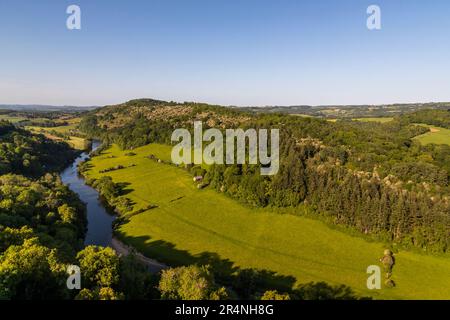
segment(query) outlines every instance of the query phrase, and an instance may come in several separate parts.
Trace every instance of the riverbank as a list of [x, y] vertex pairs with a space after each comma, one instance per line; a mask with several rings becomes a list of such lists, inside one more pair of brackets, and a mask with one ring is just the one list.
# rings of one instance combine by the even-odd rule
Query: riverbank
[[61, 179], [64, 184], [68, 185], [71, 190], [79, 195], [80, 199], [86, 204], [87, 210], [88, 229], [85, 240], [85, 246], [91, 245], [108, 246], [114, 249], [120, 255], [126, 256], [133, 253], [140, 262], [148, 268], [150, 272], [156, 273], [168, 267], [168, 266], [155, 260], [146, 257], [134, 248], [122, 242], [113, 236], [113, 223], [116, 219], [118, 215], [112, 214], [112, 210], [108, 210], [98, 191], [87, 184], [85, 177], [78, 171], [78, 165], [90, 159], [90, 154], [94, 152], [101, 147], [101, 141], [94, 141], [90, 152], [83, 152], [74, 160], [72, 164], [61, 173]]
[[111, 243], [111, 247], [120, 255], [127, 256], [130, 254], [134, 254], [137, 260], [144, 264], [148, 268], [150, 272], [155, 273], [159, 272], [164, 269], [168, 268], [168, 266], [153, 259], [148, 258], [139, 252], [131, 246], [125, 244], [115, 237], [113, 237]]
[[[112, 236], [112, 224], [115, 219], [115, 216], [110, 214], [105, 208], [101, 202], [98, 192], [93, 188], [86, 184], [84, 178], [79, 175], [78, 170], [78, 164], [89, 159], [90, 155], [86, 151], [82, 153], [64, 170], [60, 174], [62, 182], [78, 195], [81, 200], [86, 204], [88, 225], [84, 245], [93, 245], [108, 246], [111, 244]], [[100, 141], [93, 141], [91, 150], [94, 151], [101, 145]]]

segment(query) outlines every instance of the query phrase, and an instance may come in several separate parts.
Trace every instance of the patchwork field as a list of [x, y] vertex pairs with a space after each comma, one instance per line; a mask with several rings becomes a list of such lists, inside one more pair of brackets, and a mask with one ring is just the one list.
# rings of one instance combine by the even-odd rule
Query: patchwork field
[[[25, 129], [38, 134], [44, 134], [47, 138], [55, 140], [64, 141], [71, 145], [74, 149], [83, 150], [87, 149], [87, 143], [86, 139], [70, 135], [70, 131], [76, 128], [81, 118], [71, 118], [67, 120], [68, 125], [63, 125], [55, 127], [33, 126], [26, 126]], [[12, 123], [17, 123], [28, 119], [24, 117], [20, 117], [5, 115], [0, 115], [0, 120], [6, 120]], [[32, 121], [39, 123], [40, 121], [44, 122], [49, 120], [48, 119], [42, 118], [37, 118]], [[59, 134], [69, 135], [68, 140], [54, 134], [55, 132]]]
[[424, 126], [430, 128], [430, 131], [422, 135], [420, 135], [414, 138], [418, 141], [423, 144], [445, 144], [450, 145], [450, 130], [445, 128], [438, 127], [422, 124], [419, 125]]
[[[397, 284], [396, 288], [370, 291], [366, 287], [366, 267], [378, 264], [384, 248], [383, 244], [367, 241], [330, 228], [322, 222], [288, 214], [282, 214], [266, 209], [252, 209], [242, 205], [224, 195], [209, 189], [198, 190], [187, 172], [173, 165], [152, 160], [147, 157], [152, 154], [165, 161], [170, 162], [170, 147], [154, 144], [132, 150], [135, 155], [129, 155], [130, 151], [121, 151], [116, 145], [91, 160], [92, 167], [88, 172], [89, 177], [98, 178], [103, 175], [111, 176], [116, 183], [123, 183], [127, 197], [135, 202], [135, 211], [154, 205], [158, 207], [130, 217], [130, 221], [119, 228], [119, 237], [149, 257], [172, 265], [211, 262], [225, 269], [236, 268], [256, 268], [275, 272], [274, 282], [290, 285], [312, 281], [324, 281], [334, 284], [347, 284], [359, 293], [381, 299], [450, 299], [450, 258], [430, 256], [403, 251], [396, 254], [396, 264], [394, 268], [393, 278]], [[98, 171], [122, 164], [126, 168], [102, 174]]]
[[[87, 146], [87, 142], [86, 139], [70, 135], [70, 131], [75, 129], [77, 125], [76, 123], [72, 123], [64, 126], [50, 127], [28, 126], [27, 125], [26, 129], [32, 131], [30, 132], [36, 133], [43, 134], [49, 138], [55, 140], [65, 141], [71, 145], [75, 149], [81, 150], [85, 150]], [[68, 135], [70, 139], [65, 139], [54, 134], [55, 132], [59, 134]]]

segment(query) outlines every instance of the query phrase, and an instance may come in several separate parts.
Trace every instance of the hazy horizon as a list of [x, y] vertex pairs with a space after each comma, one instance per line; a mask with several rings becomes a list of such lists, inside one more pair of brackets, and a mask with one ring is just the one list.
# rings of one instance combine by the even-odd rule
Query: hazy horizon
[[[423, 103], [433, 101], [450, 101], [450, 77], [450, 62], [447, 57], [450, 47], [450, 21], [447, 16], [450, 6], [449, 1], [437, 0], [430, 6], [420, 0], [378, 1], [355, 0], [287, 1], [280, 3], [265, 0], [233, 1], [140, 1], [66, 1], [45, 0], [37, 2], [4, 0], [0, 4], [0, 42], [3, 49], [0, 53], [2, 76], [0, 80], [0, 96], [7, 104], [22, 104], [104, 106], [142, 97], [152, 97], [163, 100], [198, 101], [212, 104], [241, 106], [338, 105], [375, 105], [399, 103]], [[67, 7], [76, 3], [81, 9], [81, 30], [66, 29]], [[366, 25], [368, 5], [377, 4], [381, 10], [381, 30], [369, 30]]]
[[[251, 108], [258, 107], [262, 108], [279, 107], [299, 107], [303, 106], [312, 107], [330, 107], [337, 106], [335, 107], [350, 106], [356, 107], [361, 106], [361, 107], [366, 106], [389, 106], [398, 105], [421, 104], [439, 104], [450, 103], [450, 98], [449, 101], [423, 101], [401, 102], [397, 102], [374, 104], [365, 103], [359, 104], [331, 104], [311, 105], [298, 103], [289, 105], [278, 104], [268, 105], [240, 105], [234, 104], [222, 105], [226, 107], [240, 107], [244, 108], [246, 107]], [[34, 103], [6, 103], [0, 102], [0, 108], [11, 106], [30, 107], [58, 107], [62, 108], [66, 107], [68, 108], [72, 107], [77, 108], [99, 108], [110, 105], [117, 105], [125, 103], [129, 101], [134, 100], [150, 99], [159, 100], [167, 102], [184, 103], [194, 102], [195, 103], [203, 103], [211, 105], [221, 105], [205, 101], [197, 100], [199, 101], [178, 101], [171, 99], [163, 99], [151, 97], [147, 97], [143, 98], [141, 97], [109, 104], [101, 105], [96, 105], [92, 104], [84, 105], [58, 104]]]

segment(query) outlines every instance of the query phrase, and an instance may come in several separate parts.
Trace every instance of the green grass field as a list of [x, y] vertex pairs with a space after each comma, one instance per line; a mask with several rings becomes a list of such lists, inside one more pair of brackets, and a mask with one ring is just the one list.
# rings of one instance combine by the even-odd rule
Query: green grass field
[[437, 127], [429, 125], [421, 124], [419, 125], [424, 126], [430, 128], [430, 132], [420, 135], [414, 138], [415, 139], [421, 143], [426, 145], [427, 144], [445, 144], [450, 145], [450, 130], [445, 128]]
[[367, 118], [358, 118], [352, 119], [356, 121], [367, 122], [377, 122], [384, 123], [392, 121], [395, 118], [389, 117], [371, 117]]
[[6, 120], [11, 122], [12, 123], [16, 123], [20, 121], [26, 120], [26, 118], [22, 117], [11, 116], [3, 114], [4, 115], [0, 115], [0, 120]]
[[325, 281], [331, 284], [347, 284], [360, 294], [380, 299], [450, 299], [450, 258], [429, 256], [403, 251], [397, 254], [393, 277], [398, 286], [392, 289], [370, 290], [366, 289], [366, 268], [370, 265], [377, 265], [384, 248], [383, 244], [364, 240], [330, 228], [322, 222], [302, 217], [274, 212], [269, 209], [253, 209], [246, 207], [227, 197], [210, 189], [197, 190], [190, 175], [180, 168], [148, 159], [148, 155], [153, 154], [164, 160], [170, 160], [170, 146], [149, 145], [134, 150], [135, 156], [124, 155], [130, 151], [121, 151], [115, 145], [92, 160], [93, 167], [87, 172], [89, 177], [100, 178], [99, 170], [117, 165], [134, 166], [104, 174], [112, 177], [115, 182], [126, 183], [126, 196], [136, 203], [135, 210], [154, 205], [158, 207], [133, 216], [119, 230], [120, 238], [150, 257], [173, 265], [193, 263], [213, 258], [220, 261], [226, 267], [256, 268], [273, 271], [279, 276], [290, 277], [279, 281], [292, 281], [298, 283], [313, 281]]

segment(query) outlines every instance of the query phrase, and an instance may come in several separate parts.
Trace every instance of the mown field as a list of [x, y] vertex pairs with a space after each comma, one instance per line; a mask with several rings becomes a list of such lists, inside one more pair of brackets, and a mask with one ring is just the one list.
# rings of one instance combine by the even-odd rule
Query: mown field
[[415, 139], [421, 143], [426, 145], [427, 144], [445, 144], [450, 145], [450, 130], [445, 128], [437, 127], [429, 125], [421, 124], [419, 125], [424, 126], [430, 128], [430, 131], [422, 135], [420, 135], [414, 138]]
[[[130, 221], [119, 228], [119, 237], [149, 257], [174, 265], [211, 261], [223, 268], [256, 268], [275, 272], [277, 276], [274, 281], [292, 284], [313, 281], [325, 281], [332, 284], [347, 284], [360, 294], [381, 299], [450, 299], [450, 258], [424, 255], [404, 251], [397, 253], [393, 278], [397, 284], [397, 288], [370, 291], [366, 287], [366, 268], [370, 265], [377, 265], [385, 247], [382, 243], [369, 242], [359, 237], [354, 237], [331, 228], [319, 221], [293, 215], [274, 212], [269, 209], [251, 209], [221, 194], [209, 189], [198, 190], [187, 172], [172, 165], [151, 160], [146, 156], [153, 154], [165, 161], [170, 161], [170, 146], [150, 145], [132, 150], [136, 155], [132, 156], [114, 146], [92, 160], [93, 167], [88, 171], [89, 177], [111, 176], [116, 183], [123, 183], [127, 197], [135, 202], [135, 211], [153, 205], [158, 207], [130, 217]], [[99, 175], [99, 170], [121, 165], [127, 168]]]

